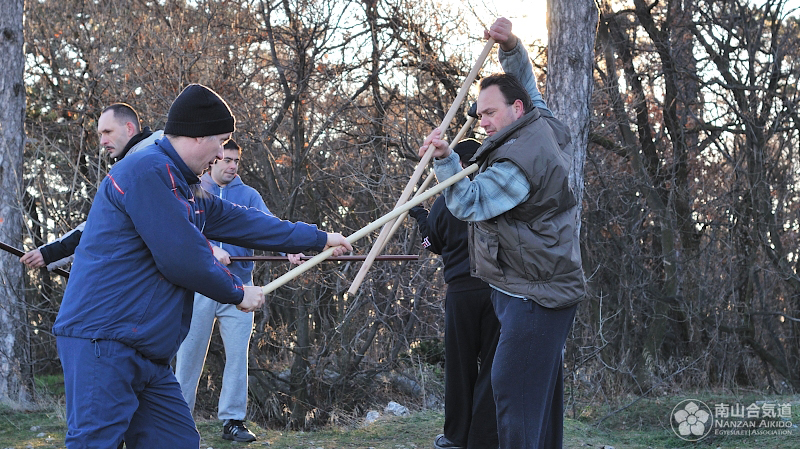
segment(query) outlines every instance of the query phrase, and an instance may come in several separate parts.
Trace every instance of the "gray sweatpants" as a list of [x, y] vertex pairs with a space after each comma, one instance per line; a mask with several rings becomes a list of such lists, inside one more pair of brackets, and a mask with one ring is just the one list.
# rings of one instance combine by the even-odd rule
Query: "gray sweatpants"
[[221, 304], [196, 292], [194, 299], [194, 308], [189, 333], [178, 350], [176, 365], [176, 376], [190, 409], [193, 413], [198, 385], [209, 346], [215, 320], [219, 322], [220, 335], [223, 341], [226, 359], [218, 408], [218, 419], [223, 420], [229, 419], [244, 420], [246, 416], [248, 388], [248, 360], [249, 344], [254, 322], [254, 314], [240, 311], [233, 304]]

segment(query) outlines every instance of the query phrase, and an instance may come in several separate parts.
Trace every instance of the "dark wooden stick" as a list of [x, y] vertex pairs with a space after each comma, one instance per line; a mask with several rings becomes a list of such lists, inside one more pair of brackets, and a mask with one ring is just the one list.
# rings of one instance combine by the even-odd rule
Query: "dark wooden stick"
[[[265, 261], [269, 262], [276, 261], [283, 262], [288, 261], [287, 256], [231, 256], [230, 261]], [[419, 260], [419, 255], [380, 255], [375, 260], [392, 261], [396, 261]], [[344, 256], [332, 257], [325, 259], [327, 261], [362, 261], [366, 259], [367, 255], [342, 255]], [[308, 260], [312, 258], [312, 256], [301, 256], [301, 260]]]
[[[1, 242], [0, 243], [0, 248], [6, 251], [19, 257], [21, 257], [26, 253], [19, 249]], [[69, 272], [59, 268], [55, 268], [52, 272], [56, 274], [60, 275], [66, 278], [69, 278]]]

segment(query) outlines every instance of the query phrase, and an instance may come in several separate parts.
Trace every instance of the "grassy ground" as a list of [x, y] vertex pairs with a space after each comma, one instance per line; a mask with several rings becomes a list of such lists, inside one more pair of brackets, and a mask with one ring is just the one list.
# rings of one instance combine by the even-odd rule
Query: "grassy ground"
[[[710, 435], [697, 443], [686, 442], [678, 438], [671, 429], [669, 418], [672, 408], [684, 398], [642, 399], [619, 412], [608, 415], [615, 410], [598, 407], [587, 407], [581, 411], [582, 419], [566, 419], [564, 448], [621, 448], [642, 449], [696, 447], [721, 449], [752, 448], [796, 449], [800, 446], [800, 431], [796, 427], [789, 429], [791, 435], [763, 435], [754, 437]], [[258, 436], [258, 441], [248, 444], [234, 443], [220, 439], [221, 425], [217, 420], [197, 422], [202, 438], [201, 449], [254, 448], [266, 447], [278, 449], [352, 449], [358, 448], [393, 449], [431, 448], [433, 437], [442, 430], [443, 418], [441, 411], [423, 410], [404, 417], [383, 417], [374, 423], [357, 428], [330, 428], [312, 432], [298, 432], [263, 429], [253, 423], [247, 424]], [[39, 449], [63, 448], [66, 428], [63, 418], [63, 406], [49, 405], [34, 411], [19, 411], [0, 403], [0, 448]], [[741, 397], [698, 395], [707, 403], [722, 402], [748, 404], [764, 401], [791, 404], [792, 423], [800, 423], [800, 396], [767, 397], [763, 396]]]

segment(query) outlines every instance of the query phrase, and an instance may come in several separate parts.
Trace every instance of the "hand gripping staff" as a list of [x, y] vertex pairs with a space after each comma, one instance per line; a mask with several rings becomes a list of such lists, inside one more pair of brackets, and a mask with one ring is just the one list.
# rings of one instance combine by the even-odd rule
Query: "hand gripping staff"
[[[16, 256], [21, 257], [25, 254], [25, 252], [17, 248], [2, 242], [0, 242], [0, 249], [4, 250]], [[69, 277], [69, 272], [59, 268], [55, 268], [52, 272], [68, 279]]]
[[[455, 100], [439, 127], [442, 136], [444, 136], [449, 124], [455, 115], [484, 62], [493, 47], [495, 40], [491, 37], [486, 43], [478, 59], [465, 79]], [[348, 293], [352, 295], [356, 293], [364, 279], [368, 270], [371, 266], [374, 259], [381, 251], [387, 239], [394, 224], [394, 220], [390, 220], [382, 230], [350, 287]], [[429, 163], [433, 153], [434, 145], [430, 145], [420, 161], [406, 187], [402, 193], [395, 207], [395, 211], [408, 200], [414, 187], [420, 178], [423, 170]]]
[[[399, 206], [387, 214], [347, 237], [347, 241], [351, 244], [367, 235], [375, 230], [379, 227], [395, 219], [415, 206], [432, 197], [456, 182], [474, 172], [479, 168], [477, 164], [473, 164], [432, 188], [408, 201], [404, 204]], [[270, 293], [331, 256], [334, 250], [333, 246], [324, 251], [302, 264], [298, 266], [261, 288], [264, 294]]]

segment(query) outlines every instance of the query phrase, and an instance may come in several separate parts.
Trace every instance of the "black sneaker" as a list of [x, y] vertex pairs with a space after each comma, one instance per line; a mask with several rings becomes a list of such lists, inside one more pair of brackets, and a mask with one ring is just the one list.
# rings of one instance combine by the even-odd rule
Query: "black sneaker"
[[434, 441], [434, 449], [463, 449], [462, 447], [453, 442], [446, 438], [444, 434], [438, 434]]
[[251, 442], [256, 440], [256, 436], [245, 427], [243, 421], [239, 420], [224, 420], [223, 427], [222, 439], [240, 442]]

